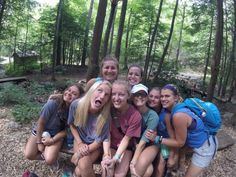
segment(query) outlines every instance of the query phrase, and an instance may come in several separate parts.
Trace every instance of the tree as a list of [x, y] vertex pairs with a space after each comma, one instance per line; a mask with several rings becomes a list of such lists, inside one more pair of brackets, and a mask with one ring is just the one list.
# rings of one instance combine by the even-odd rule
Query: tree
[[59, 57], [60, 59], [60, 56], [58, 54], [58, 52], [60, 45], [59, 41], [60, 33], [61, 16], [62, 10], [63, 0], [60, 0], [58, 6], [58, 8], [56, 20], [55, 31], [54, 38], [53, 51], [52, 68], [52, 80], [55, 80], [55, 70], [56, 60], [57, 62]]
[[117, 38], [116, 45], [115, 56], [119, 61], [120, 53], [121, 43], [123, 32], [124, 25], [126, 13], [127, 6], [128, 0], [123, 0], [121, 12], [119, 26]]
[[87, 18], [85, 33], [84, 39], [83, 50], [81, 64], [82, 68], [83, 67], [85, 66], [85, 62], [87, 54], [87, 50], [88, 44], [87, 45], [88, 41], [88, 36], [90, 23], [93, 9], [94, 0], [91, 0], [90, 2], [90, 6]]
[[144, 68], [144, 79], [146, 83], [148, 68], [150, 59], [152, 51], [152, 50], [156, 36], [159, 22], [162, 9], [163, 0], [160, 0], [160, 2], [157, 15], [156, 18], [156, 20], [154, 28], [151, 39], [150, 45], [148, 49], [148, 52], [146, 56], [146, 60]]
[[2, 20], [5, 7], [6, 1], [7, 0], [0, 0], [0, 34], [1, 32], [1, 24]]
[[91, 48], [91, 55], [90, 62], [87, 75], [87, 81], [97, 76], [99, 72], [99, 54], [101, 41], [103, 28], [104, 24], [105, 15], [106, 15], [107, 0], [100, 0], [99, 2], [97, 14], [94, 30], [94, 31]]
[[222, 49], [223, 35], [223, 1], [221, 0], [217, 0], [217, 26], [216, 30], [215, 43], [214, 50], [211, 63], [211, 77], [210, 82], [208, 88], [207, 100], [211, 101], [213, 99], [214, 91], [216, 84], [219, 71], [221, 56]]
[[110, 14], [106, 30], [104, 39], [104, 43], [103, 48], [102, 57], [105, 57], [107, 55], [107, 51], [109, 39], [110, 34], [112, 26], [112, 25], [114, 22], [115, 14], [118, 1], [119, 0], [111, 0], [111, 7]]
[[157, 79], [161, 71], [163, 63], [164, 63], [165, 56], [166, 56], [170, 41], [171, 41], [171, 39], [174, 27], [175, 19], [178, 7], [178, 0], [176, 0], [176, 2], [172, 18], [172, 20], [169, 34], [166, 44], [164, 48], [164, 50], [161, 57], [158, 67], [157, 72], [155, 76], [155, 79]]

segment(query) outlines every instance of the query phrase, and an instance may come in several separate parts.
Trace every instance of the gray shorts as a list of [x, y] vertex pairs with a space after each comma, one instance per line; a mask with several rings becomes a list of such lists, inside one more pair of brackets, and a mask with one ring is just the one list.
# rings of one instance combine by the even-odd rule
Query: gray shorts
[[206, 140], [202, 146], [198, 148], [194, 148], [193, 150], [194, 152], [192, 158], [192, 163], [196, 166], [201, 168], [205, 168], [205, 167], [209, 166], [209, 165], [211, 161], [214, 157], [216, 153], [218, 146], [218, 141], [216, 136], [210, 136], [208, 140]]

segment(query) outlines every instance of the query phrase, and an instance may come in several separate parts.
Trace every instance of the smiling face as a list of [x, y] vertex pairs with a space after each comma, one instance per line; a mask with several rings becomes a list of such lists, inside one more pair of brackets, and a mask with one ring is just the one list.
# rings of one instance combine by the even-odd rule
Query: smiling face
[[116, 62], [112, 60], [106, 60], [108, 61], [104, 61], [104, 62], [101, 69], [101, 75], [105, 81], [106, 80], [112, 82], [117, 79], [118, 75], [118, 67]]
[[142, 80], [142, 73], [141, 68], [135, 66], [131, 66], [133, 67], [130, 67], [128, 72], [127, 79], [130, 85], [135, 85], [141, 82]]
[[175, 95], [172, 90], [168, 89], [162, 89], [161, 92], [161, 103], [164, 109], [165, 108], [169, 110], [171, 110], [174, 105], [178, 102], [178, 95]]
[[128, 90], [126, 85], [119, 84], [117, 83], [113, 83], [112, 88], [112, 103], [114, 107], [115, 108], [121, 111], [122, 111], [127, 108], [128, 104], [129, 105], [127, 101], [128, 101], [129, 97], [129, 95]]
[[103, 83], [100, 85], [99, 85], [97, 89], [93, 92], [91, 96], [90, 107], [90, 111], [94, 113], [97, 112], [99, 112], [108, 101], [109, 101], [111, 93], [111, 88], [107, 84]]
[[161, 91], [156, 89], [152, 89], [149, 93], [148, 98], [148, 105], [149, 107], [154, 109], [155, 110], [159, 110], [161, 107], [161, 102], [160, 98], [161, 94]]
[[140, 108], [145, 107], [148, 100], [148, 96], [146, 92], [142, 91], [140, 91], [138, 92], [133, 94], [133, 104], [138, 108]]
[[69, 104], [79, 97], [80, 95], [80, 93], [78, 87], [74, 86], [72, 86], [67, 89], [65, 91], [63, 95], [63, 100], [68, 104]]

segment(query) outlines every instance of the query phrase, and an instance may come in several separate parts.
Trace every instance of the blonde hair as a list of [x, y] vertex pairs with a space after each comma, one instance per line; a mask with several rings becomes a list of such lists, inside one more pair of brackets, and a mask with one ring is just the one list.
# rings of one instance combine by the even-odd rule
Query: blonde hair
[[125, 86], [126, 89], [129, 97], [131, 94], [131, 87], [129, 83], [127, 81], [123, 80], [115, 80], [113, 83], [113, 85], [117, 84], [115, 85], [121, 85]]
[[[94, 83], [86, 93], [79, 101], [79, 105], [76, 110], [74, 122], [74, 125], [77, 126], [85, 127], [87, 122], [90, 105], [90, 102], [93, 94], [97, 89], [100, 85], [105, 84], [109, 86], [111, 88], [112, 87], [110, 82], [105, 80], [103, 81], [98, 81]], [[104, 126], [104, 125], [106, 122], [110, 117], [110, 110], [111, 100], [109, 97], [109, 100], [105, 104], [102, 109], [99, 115], [98, 116], [96, 130], [97, 135], [100, 135]]]

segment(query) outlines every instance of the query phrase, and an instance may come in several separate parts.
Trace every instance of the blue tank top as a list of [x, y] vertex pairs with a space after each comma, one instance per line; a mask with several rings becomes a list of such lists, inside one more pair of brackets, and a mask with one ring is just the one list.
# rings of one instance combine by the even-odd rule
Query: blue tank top
[[157, 128], [157, 132], [159, 136], [164, 136], [162, 137], [167, 138], [169, 137], [167, 129], [165, 122], [165, 120], [166, 110], [164, 109], [163, 108], [159, 114], [159, 122]]
[[188, 127], [187, 133], [187, 137], [186, 142], [185, 144], [192, 148], [197, 148], [201, 147], [204, 142], [208, 139], [208, 135], [206, 131], [205, 132], [205, 127], [203, 121], [201, 119], [188, 109], [186, 108], [182, 108], [178, 110], [177, 109], [176, 113], [179, 112], [185, 113], [191, 117], [192, 119], [192, 125], [193, 123], [196, 125]]

